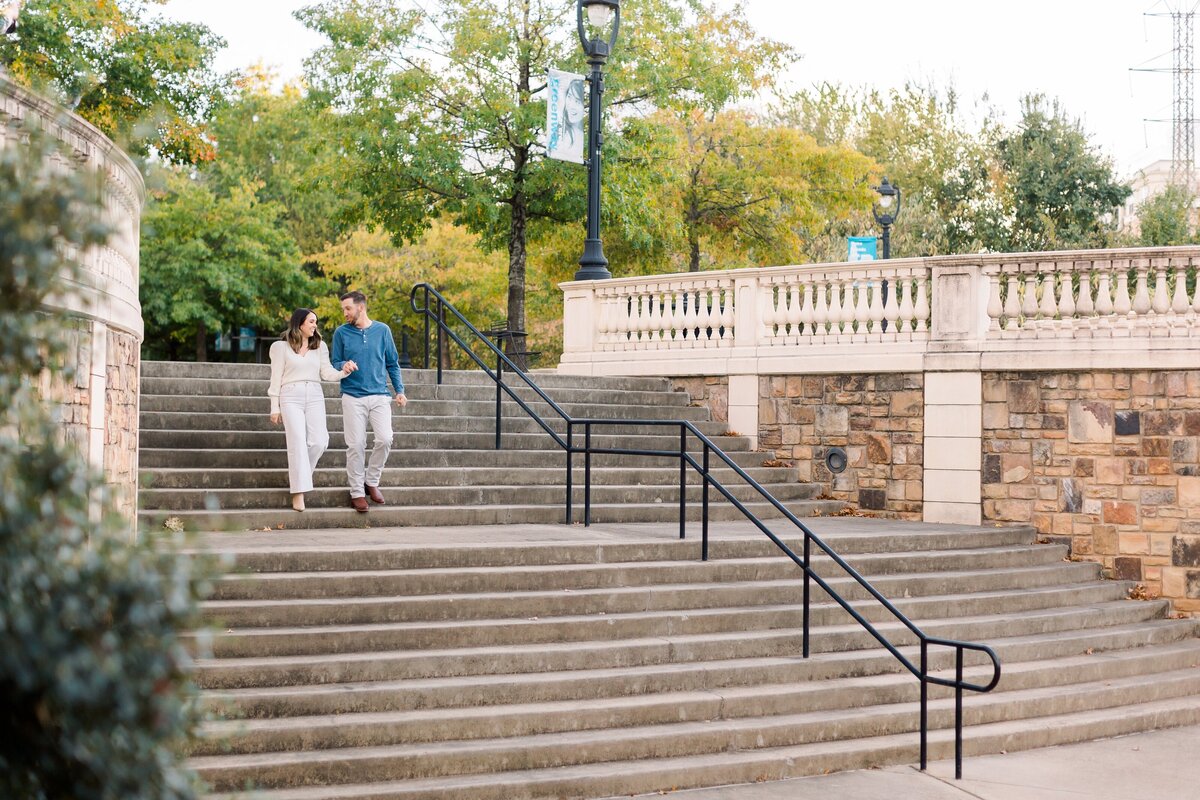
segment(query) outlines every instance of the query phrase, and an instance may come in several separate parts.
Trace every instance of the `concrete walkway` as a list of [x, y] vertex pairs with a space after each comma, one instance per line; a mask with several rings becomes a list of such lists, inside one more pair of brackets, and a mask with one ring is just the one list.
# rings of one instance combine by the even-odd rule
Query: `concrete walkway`
[[1130, 800], [1137, 797], [1158, 800], [1197, 800], [1200, 796], [1200, 727], [1186, 727], [1132, 735], [1093, 742], [999, 755], [967, 757], [964, 761], [964, 779], [955, 781], [953, 761], [934, 762], [925, 774], [910, 765], [767, 783], [682, 791], [669, 795], [678, 800]]

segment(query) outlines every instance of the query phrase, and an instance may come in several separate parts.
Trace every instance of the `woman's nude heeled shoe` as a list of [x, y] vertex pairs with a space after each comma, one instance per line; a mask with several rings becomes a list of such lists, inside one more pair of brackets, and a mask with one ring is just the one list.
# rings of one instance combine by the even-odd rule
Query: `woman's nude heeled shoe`
[[303, 512], [305, 509], [304, 495], [302, 493], [292, 494], [292, 508], [298, 512]]

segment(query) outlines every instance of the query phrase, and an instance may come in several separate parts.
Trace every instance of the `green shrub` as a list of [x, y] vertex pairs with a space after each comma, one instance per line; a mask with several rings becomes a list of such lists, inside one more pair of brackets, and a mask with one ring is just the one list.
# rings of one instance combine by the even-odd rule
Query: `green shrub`
[[96, 185], [86, 175], [73, 175], [52, 166], [52, 146], [35, 134], [0, 151], [0, 698], [0, 797], [27, 800], [39, 798], [171, 800], [196, 796], [195, 779], [183, 766], [184, 748], [200, 717], [180, 632], [197, 625], [197, 601], [207, 585], [195, 563], [181, 554], [180, 543], [132, 533], [130, 521], [112, 513], [108, 490], [65, 437], [39, 387], [67, 377], [61, 369], [63, 320], [45, 312], [44, 301], [63, 290], [70, 255], [103, 240]]

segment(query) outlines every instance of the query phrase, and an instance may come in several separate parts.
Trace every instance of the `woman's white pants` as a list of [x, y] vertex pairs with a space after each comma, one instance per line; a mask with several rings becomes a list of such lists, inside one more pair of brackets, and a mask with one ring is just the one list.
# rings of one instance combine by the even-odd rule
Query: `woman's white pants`
[[280, 390], [280, 410], [286, 435], [290, 492], [294, 494], [308, 492], [313, 489], [313, 472], [320, 457], [328, 447], [329, 439], [326, 417], [324, 396], [320, 382], [304, 381], [285, 384]]

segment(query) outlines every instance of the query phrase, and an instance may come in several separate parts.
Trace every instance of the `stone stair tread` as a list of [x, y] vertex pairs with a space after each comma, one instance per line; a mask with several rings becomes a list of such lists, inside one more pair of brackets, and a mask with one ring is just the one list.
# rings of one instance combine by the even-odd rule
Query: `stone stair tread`
[[[396, 760], [454, 762], [475, 759], [498, 761], [499, 773], [517, 756], [535, 761], [564, 758], [570, 763], [610, 761], [613, 753], [624, 752], [670, 753], [675, 749], [687, 749], [689, 755], [745, 748], [747, 741], [776, 741], [801, 737], [813, 742], [840, 737], [861, 727], [876, 731], [915, 732], [919, 705], [914, 698], [885, 704], [759, 716], [689, 720], [628, 726], [563, 731], [484, 739], [458, 739], [279, 752], [202, 756], [192, 759], [192, 766], [203, 774], [232, 769], [277, 768], [302, 762], [308, 770], [331, 764], [347, 766]], [[1191, 700], [1200, 708], [1200, 698], [1188, 697], [1200, 690], [1200, 671], [1190, 668], [1163, 673], [994, 693], [972, 698], [966, 714], [983, 721], [1011, 725], [1014, 721], [1109, 710], [1144, 702], [1162, 702], [1164, 698]], [[943, 697], [929, 701], [930, 729], [953, 726], [954, 697]], [[446, 770], [451, 774], [474, 770]], [[1003, 713], [1005, 720], [991, 719]], [[600, 748], [594, 756], [588, 751]]]
[[[284, 603], [299, 605], [339, 605], [349, 602], [373, 602], [384, 603], [407, 602], [426, 604], [470, 600], [503, 602], [517, 596], [523, 600], [554, 599], [569, 594], [576, 597], [644, 594], [669, 594], [687, 591], [722, 589], [760, 589], [767, 593], [773, 589], [794, 589], [803, 585], [803, 577], [799, 567], [794, 567], [797, 576], [756, 580], [687, 581], [662, 583], [590, 586], [577, 588], [534, 589], [490, 591], [456, 591], [415, 595], [402, 595], [311, 598], [297, 597], [256, 600], [252, 599], [208, 600], [201, 604], [203, 608], [214, 609], [235, 606], [266, 607]], [[412, 577], [449, 574], [451, 570], [425, 569], [364, 572], [343, 572], [336, 575], [361, 579], [374, 575], [400, 575]], [[947, 550], [911, 555], [912, 560], [922, 566], [941, 558], [949, 559], [973, 554], [969, 551]], [[481, 576], [481, 580], [498, 572], [519, 571], [520, 567], [467, 567], [457, 572]], [[933, 575], [944, 576], [947, 572], [927, 569], [921, 572], [897, 571], [888, 575], [902, 574], [916, 579]], [[601, 569], [606, 565], [564, 565], [553, 570], [576, 571]], [[819, 574], [820, 566], [832, 566], [832, 559], [813, 556], [812, 566]], [[1034, 548], [994, 548], [995, 552], [1020, 554]], [[854, 583], [854, 579], [847, 576], [827, 576], [826, 582]], [[547, 567], [527, 567], [528, 572], [534, 575], [546, 572]], [[630, 570], [629, 564], [609, 565], [616, 572]], [[678, 562], [642, 562], [667, 566], [679, 566]], [[326, 578], [330, 573], [307, 573], [312, 576]], [[765, 563], [781, 561], [778, 556], [774, 559], [760, 559]], [[986, 572], [982, 570], [962, 570], [959, 572]], [[873, 580], [887, 575], [870, 575]]]
[[[409, 626], [411, 622], [386, 622], [388, 623], [338, 624], [317, 626], [237, 627], [231, 632], [240, 636], [280, 635], [390, 630], [401, 630]], [[1081, 606], [1038, 608], [1023, 612], [1021, 620], [1077, 616], [1082, 610], [1125, 610], [1134, 613], [1140, 606], [1165, 605], [1166, 601], [1148, 601], [1144, 603], [1132, 604], [1124, 600], [1110, 600]], [[976, 614], [923, 621], [927, 624], [952, 622], [965, 625], [980, 622], [990, 622], [1000, 618], [1009, 618], [1007, 614]], [[691, 641], [695, 638], [713, 637], [720, 638], [764, 634], [763, 630], [707, 634], [686, 634], [677, 636], [655, 637], [681, 641]], [[811, 634], [815, 638], [821, 634], [862, 630], [857, 622], [816, 627]], [[890, 620], [874, 623], [880, 630], [900, 630], [904, 627], [898, 620]], [[799, 605], [790, 603], [776, 606], [782, 610], [800, 613]], [[619, 616], [618, 612], [599, 611], [592, 614], [578, 616]], [[521, 622], [510, 618], [498, 618], [500, 622]], [[538, 643], [540, 647], [561, 645]], [[568, 646], [578, 644], [570, 641], [560, 646]], [[538, 619], [542, 617], [525, 618], [525, 620]]]
[[[610, 762], [530, 770], [437, 777], [414, 780], [261, 791], [263, 800], [392, 800], [465, 798], [495, 800], [506, 797], [571, 799], [598, 797], [593, 787], [607, 785], [652, 786], [658, 781], [658, 793], [712, 784], [717, 775], [731, 776], [727, 783], [751, 783], [767, 777], [775, 779], [915, 761], [917, 750], [916, 737], [909, 733], [850, 740], [656, 759]], [[972, 726], [964, 729], [964, 748], [968, 753], [1028, 749], [1091, 739], [1099, 727], [1109, 737], [1132, 731], [1192, 724], [1200, 719], [1200, 698], [1191, 697], [1078, 713]], [[952, 730], [930, 731], [930, 759], [946, 758], [952, 754]], [[631, 791], [610, 797], [630, 796]]]
[[[250, 736], [257, 732], [327, 729], [385, 723], [433, 723], [445, 720], [471, 720], [479, 717], [501, 715], [550, 716], [558, 714], [613, 709], [628, 710], [650, 705], [685, 706], [690, 703], [719, 703], [722, 711], [729, 701], [763, 698], [774, 700], [789, 695], [832, 694], [839, 691], [851, 693], [894, 687], [917, 689], [914, 677], [906, 672], [824, 679], [793, 683], [715, 687], [704, 690], [676, 691], [609, 697], [507, 704], [482, 707], [445, 707], [245, 719], [237, 718], [206, 722], [202, 735], [213, 738], [239, 733]], [[1194, 641], [1127, 651], [1007, 664], [994, 698], [1016, 688], [1037, 697], [1038, 690], [1050, 695], [1071, 677], [1072, 672], [1101, 661], [1110, 666], [1124, 662], [1161, 662], [1179, 664], [1182, 656], [1184, 666], [1164, 669], [1151, 663], [1152, 672], [1106, 677], [1087, 683], [1091, 686], [1129, 686], [1165, 678], [1200, 680], [1200, 644]], [[963, 671], [967, 680], [986, 679], [991, 668], [971, 668]], [[953, 678], [952, 668], [930, 673], [943, 678]], [[1033, 687], [1026, 685], [1031, 676], [1038, 682]], [[986, 696], [970, 701], [980, 703]]]

